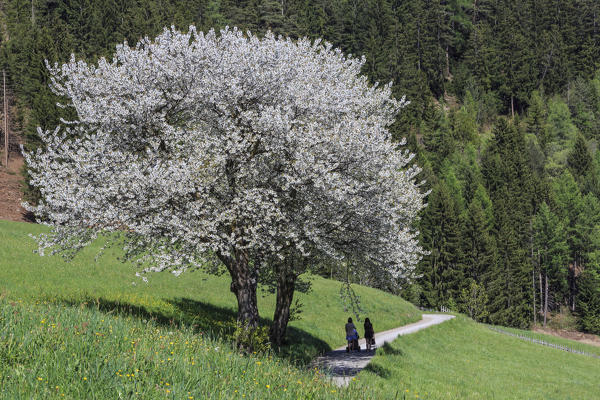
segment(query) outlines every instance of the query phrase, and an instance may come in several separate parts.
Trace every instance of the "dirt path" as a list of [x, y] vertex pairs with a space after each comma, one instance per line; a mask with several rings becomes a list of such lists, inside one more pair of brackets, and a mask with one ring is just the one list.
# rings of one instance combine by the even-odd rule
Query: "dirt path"
[[[340, 386], [346, 386], [354, 376], [367, 366], [375, 354], [375, 350], [366, 351], [365, 341], [364, 338], [359, 341], [362, 351], [347, 353], [344, 346], [327, 353], [314, 361], [313, 366], [327, 372], [335, 383]], [[397, 328], [375, 334], [375, 339], [378, 347], [381, 346], [386, 342], [390, 342], [394, 340], [399, 336], [416, 332], [420, 330], [443, 322], [453, 318], [453, 315], [437, 314], [423, 314], [421, 321]]]
[[9, 160], [9, 166], [8, 171], [4, 165], [0, 165], [0, 219], [16, 221], [26, 221], [25, 214], [25, 210], [20, 206], [22, 196], [21, 187], [22, 176], [21, 173], [21, 168], [23, 164], [23, 158], [12, 154]]

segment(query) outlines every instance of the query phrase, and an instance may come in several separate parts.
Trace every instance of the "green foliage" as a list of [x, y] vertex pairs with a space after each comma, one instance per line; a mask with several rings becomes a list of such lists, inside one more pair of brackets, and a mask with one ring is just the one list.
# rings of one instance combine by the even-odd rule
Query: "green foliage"
[[466, 276], [471, 279], [471, 285], [483, 282], [488, 272], [496, 267], [497, 259], [497, 254], [496, 239], [493, 233], [494, 223], [494, 218], [492, 204], [484, 188], [480, 185], [475, 193], [475, 195], [467, 211], [463, 236], [463, 249], [465, 256]]
[[546, 104], [539, 91], [535, 90], [531, 95], [529, 103], [530, 105], [527, 112], [527, 128], [529, 133], [534, 134], [543, 149], [548, 142], [549, 137], [547, 121], [548, 117], [547, 113]]
[[262, 326], [252, 329], [238, 321], [235, 321], [235, 329], [231, 335], [231, 339], [237, 349], [239, 349], [248, 353], [259, 354], [267, 353], [271, 348], [269, 337], [269, 326]]
[[500, 119], [494, 130], [494, 139], [482, 158], [482, 172], [487, 189], [494, 207], [494, 230], [497, 236], [497, 262], [494, 268], [490, 268], [486, 273], [485, 281], [488, 288], [490, 319], [493, 323], [516, 326], [526, 326], [531, 313], [527, 306], [529, 302], [528, 277], [530, 261], [527, 257], [526, 247], [530, 240], [527, 230], [535, 202], [531, 190], [533, 177], [523, 132], [518, 127]]
[[573, 148], [568, 158], [567, 163], [570, 170], [574, 177], [579, 180], [583, 178], [591, 172], [593, 167], [593, 159], [587, 145], [584, 136], [578, 133]]
[[463, 274], [461, 262], [460, 234], [461, 230], [461, 223], [459, 205], [446, 183], [442, 181], [433, 188], [428, 200], [429, 205], [422, 216], [421, 231], [421, 244], [429, 252], [419, 265], [420, 278], [419, 283], [423, 290], [422, 294], [423, 298], [422, 303], [427, 306], [435, 306], [446, 305], [451, 297], [457, 297], [460, 290]]
[[567, 263], [569, 255], [569, 248], [567, 244], [565, 223], [556, 216], [544, 201], [533, 221], [534, 241], [534, 248], [536, 253], [540, 268], [550, 283], [551, 291], [556, 301], [567, 298]]
[[477, 110], [470, 92], [467, 92], [464, 105], [457, 111], [451, 115], [454, 135], [458, 142], [462, 143], [466, 143], [474, 141], [477, 139], [477, 132], [478, 128], [477, 123]]
[[597, 334], [600, 334], [600, 274], [595, 266], [591, 266], [584, 271], [578, 281], [579, 291], [577, 302], [579, 318], [579, 327], [584, 331]]
[[461, 311], [465, 313], [476, 321], [481, 321], [486, 319], [489, 314], [487, 308], [488, 298], [484, 287], [472, 281], [469, 288], [463, 288], [460, 297], [461, 305]]

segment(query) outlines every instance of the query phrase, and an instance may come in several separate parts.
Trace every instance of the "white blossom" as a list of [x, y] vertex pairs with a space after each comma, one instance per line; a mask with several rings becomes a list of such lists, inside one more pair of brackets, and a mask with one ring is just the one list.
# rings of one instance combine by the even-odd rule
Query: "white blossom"
[[77, 118], [51, 131], [38, 130], [44, 149], [25, 155], [31, 174], [31, 184], [40, 190], [43, 200], [36, 206], [25, 206], [53, 229], [51, 234], [37, 236], [41, 252], [46, 248], [71, 254], [107, 232], [125, 249], [127, 258], [150, 262], [147, 271], [171, 270], [177, 274], [202, 264], [212, 254], [230, 255], [236, 250], [273, 255], [290, 245], [304, 256], [313, 250], [338, 260], [353, 252], [362, 260], [381, 266], [395, 278], [410, 276], [422, 253], [412, 224], [423, 207], [423, 195], [415, 181], [419, 168], [410, 164], [413, 155], [393, 143], [387, 128], [406, 102], [391, 97], [391, 85], [372, 85], [359, 73], [365, 59], [348, 58], [328, 43], [276, 38], [271, 32], [262, 38], [233, 29], [204, 34], [191, 27], [188, 34], [166, 29], [153, 41], [146, 38], [134, 46], [118, 45], [113, 60], [100, 59], [96, 65], [71, 58], [70, 63], [49, 66], [53, 90], [75, 109]]

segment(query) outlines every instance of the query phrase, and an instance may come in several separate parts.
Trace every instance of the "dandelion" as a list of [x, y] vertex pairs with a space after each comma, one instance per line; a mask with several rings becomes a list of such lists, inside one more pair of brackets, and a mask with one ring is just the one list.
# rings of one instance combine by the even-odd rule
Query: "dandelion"
[[37, 378], [38, 381], [42, 381], [44, 379], [40, 377]]
[[83, 377], [83, 380], [87, 381], [87, 377]]
[[268, 389], [270, 389], [270, 385], [267, 384], [266, 387]]

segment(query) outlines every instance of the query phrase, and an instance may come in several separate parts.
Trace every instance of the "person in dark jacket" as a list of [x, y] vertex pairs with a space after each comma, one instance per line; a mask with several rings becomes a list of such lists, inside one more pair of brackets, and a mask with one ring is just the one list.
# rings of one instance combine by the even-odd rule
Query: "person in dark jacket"
[[365, 334], [364, 335], [366, 343], [366, 346], [367, 350], [371, 350], [371, 346], [375, 344], [373, 327], [369, 319], [370, 318], [366, 318], [364, 324], [364, 330]]

